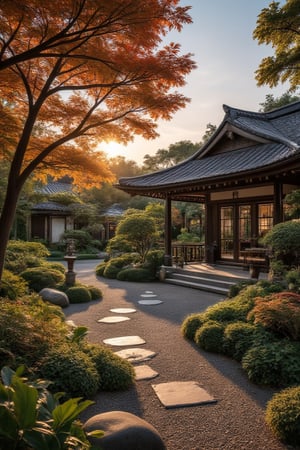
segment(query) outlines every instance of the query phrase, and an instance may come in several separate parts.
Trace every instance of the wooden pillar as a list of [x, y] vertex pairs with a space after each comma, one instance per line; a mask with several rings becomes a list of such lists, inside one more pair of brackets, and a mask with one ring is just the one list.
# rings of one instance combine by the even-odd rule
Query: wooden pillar
[[166, 196], [165, 203], [165, 243], [164, 241], [165, 246], [164, 265], [168, 266], [172, 266], [172, 230], [171, 209], [171, 198], [168, 196]]
[[274, 225], [283, 221], [283, 195], [282, 184], [278, 182], [274, 182], [274, 211], [273, 215], [274, 219]]

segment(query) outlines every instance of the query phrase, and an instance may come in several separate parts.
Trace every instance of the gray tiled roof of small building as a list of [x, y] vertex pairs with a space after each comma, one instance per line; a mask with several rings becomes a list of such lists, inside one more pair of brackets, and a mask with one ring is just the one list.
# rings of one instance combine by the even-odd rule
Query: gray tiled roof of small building
[[41, 192], [45, 194], [53, 194], [65, 192], [72, 192], [72, 184], [68, 183], [56, 182], [51, 182], [41, 188]]
[[67, 212], [71, 211], [70, 210], [66, 205], [63, 205], [55, 202], [47, 201], [46, 202], [42, 202], [37, 204], [33, 206], [32, 210], [54, 211]]

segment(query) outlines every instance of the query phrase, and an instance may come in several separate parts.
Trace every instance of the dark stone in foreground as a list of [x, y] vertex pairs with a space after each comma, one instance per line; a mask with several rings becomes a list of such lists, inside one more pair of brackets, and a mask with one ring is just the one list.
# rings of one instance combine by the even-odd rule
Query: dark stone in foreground
[[93, 416], [82, 426], [87, 433], [93, 430], [100, 430], [104, 431], [104, 436], [99, 439], [91, 437], [89, 439], [92, 444], [100, 446], [104, 450], [167, 450], [158, 432], [154, 427], [144, 420], [130, 413], [121, 411], [112, 411]]
[[45, 302], [46, 301], [47, 301], [55, 305], [59, 306], [63, 308], [69, 306], [69, 300], [67, 295], [63, 292], [50, 288], [43, 288], [39, 293], [39, 294]]

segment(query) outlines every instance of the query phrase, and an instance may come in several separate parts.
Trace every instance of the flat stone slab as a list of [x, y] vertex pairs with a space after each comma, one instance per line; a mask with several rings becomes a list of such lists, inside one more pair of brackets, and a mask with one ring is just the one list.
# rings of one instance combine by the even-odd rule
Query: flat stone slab
[[144, 305], [157, 305], [163, 303], [161, 300], [156, 300], [147, 299], [143, 300], [139, 300], [138, 303]]
[[112, 308], [114, 309], [110, 309], [110, 313], [111, 312], [118, 314], [128, 314], [136, 312], [136, 309], [132, 308]]
[[147, 361], [157, 355], [156, 354], [156, 353], [152, 351], [146, 349], [140, 348], [127, 348], [129, 349], [125, 349], [115, 352], [118, 356], [124, 359], [126, 359], [132, 363], [137, 363], [145, 361]]
[[154, 371], [150, 366], [146, 365], [140, 365], [135, 367], [135, 377], [136, 381], [147, 380], [152, 379], [158, 376], [159, 375], [158, 372]]
[[147, 294], [153, 294], [153, 291], [148, 290], [144, 292]]
[[125, 316], [108, 316], [98, 320], [97, 322], [100, 323], [117, 323], [125, 321], [130, 320], [130, 318]]
[[105, 339], [102, 341], [106, 344], [114, 346], [124, 346], [141, 345], [146, 343], [147, 342], [140, 337], [138, 336], [120, 336], [122, 337], [117, 337], [113, 338]]
[[156, 394], [163, 405], [167, 408], [175, 408], [180, 407], [200, 405], [212, 403], [216, 403], [217, 400], [215, 399], [204, 389], [195, 381], [188, 381], [184, 382], [173, 382], [157, 384], [152, 386]]
[[146, 294], [141, 294], [141, 297], [146, 298], [153, 298], [157, 297], [157, 295], [152, 293], [144, 293]]

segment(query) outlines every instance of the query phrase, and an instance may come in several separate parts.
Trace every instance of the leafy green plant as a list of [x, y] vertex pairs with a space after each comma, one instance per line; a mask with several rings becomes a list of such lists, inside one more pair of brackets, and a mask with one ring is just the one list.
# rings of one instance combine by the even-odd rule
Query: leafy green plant
[[300, 361], [299, 356], [300, 346], [299, 342], [295, 343], [283, 340], [275, 342], [269, 342], [250, 348], [246, 353], [242, 360], [242, 366], [251, 381], [257, 384], [268, 385], [279, 387], [285, 387], [300, 383]]
[[96, 267], [95, 272], [97, 276], [103, 276], [104, 272], [105, 269], [107, 264], [106, 262], [103, 262], [99, 264]]
[[91, 295], [91, 300], [98, 300], [102, 298], [103, 297], [103, 293], [102, 293], [101, 289], [95, 286], [86, 286], [89, 291]]
[[247, 350], [251, 347], [255, 339], [256, 326], [243, 322], [230, 323], [230, 324], [226, 326], [224, 333], [224, 339], [223, 346], [225, 353], [240, 361], [243, 356]]
[[183, 322], [181, 326], [181, 332], [182, 334], [185, 338], [190, 340], [194, 340], [196, 331], [204, 324], [204, 317], [203, 313], [195, 313], [186, 317]]
[[298, 256], [300, 253], [300, 219], [296, 219], [276, 224], [263, 238], [263, 244], [267, 246], [272, 248], [272, 251], [276, 259], [281, 261], [288, 266], [297, 265], [298, 261]]
[[288, 287], [289, 290], [300, 293], [300, 267], [288, 271], [285, 275], [285, 279], [287, 283]]
[[117, 274], [116, 278], [121, 281], [142, 282], [153, 281], [155, 278], [153, 274], [147, 269], [143, 268], [139, 267], [141, 268], [133, 268], [121, 269]]
[[24, 449], [47, 450], [67, 450], [71, 448], [84, 450], [91, 448], [88, 437], [93, 436], [100, 438], [104, 433], [98, 430], [90, 433], [85, 432], [77, 417], [93, 403], [89, 400], [83, 401], [79, 398], [70, 399], [63, 403], [59, 403], [60, 395], [53, 396], [47, 389], [47, 383], [40, 379], [34, 383], [28, 382], [21, 378], [23, 368], [18, 368], [16, 372], [7, 367], [3, 367], [1, 371], [2, 382], [0, 384], [0, 444], [1, 448], [20, 450]]
[[278, 393], [276, 393], [267, 405], [265, 418], [267, 423], [277, 438], [278, 438], [287, 444], [298, 446], [300, 441], [300, 386], [296, 386], [285, 389]]
[[21, 277], [5, 269], [4, 269], [0, 287], [0, 297], [7, 297], [12, 300], [14, 300], [18, 297], [27, 294], [28, 288], [26, 281]]
[[244, 280], [231, 286], [230, 287], [228, 295], [228, 298], [232, 298], [236, 296], [244, 289], [249, 285], [255, 284], [253, 280]]
[[19, 274], [26, 269], [30, 267], [36, 267], [41, 265], [45, 260], [49, 253], [46, 247], [42, 244], [37, 242], [33, 242], [15, 241], [9, 241], [9, 242], [5, 258], [5, 268], [15, 274]]
[[65, 278], [61, 271], [56, 270], [52, 269], [46, 269], [42, 267], [36, 267], [27, 269], [21, 272], [20, 276], [27, 282], [30, 289], [36, 292], [40, 292], [44, 288], [48, 287], [53, 288], [57, 285], [63, 282]]
[[69, 299], [70, 303], [86, 303], [90, 302], [92, 298], [91, 293], [87, 287], [83, 286], [72, 286], [66, 290], [66, 293]]
[[266, 329], [271, 331], [275, 334], [283, 337], [287, 337], [295, 341], [300, 340], [300, 295], [292, 292], [282, 292], [280, 293], [276, 293], [263, 298], [257, 298], [255, 306], [249, 314], [248, 317], [254, 320], [254, 323], [263, 325]]
[[95, 365], [100, 376], [99, 389], [107, 391], [124, 390], [128, 388], [133, 384], [135, 377], [134, 369], [131, 363], [115, 354], [109, 349], [103, 346], [92, 344], [85, 344], [83, 349], [89, 356]]
[[159, 270], [160, 266], [162, 266], [164, 262], [164, 252], [161, 250], [151, 250], [147, 253], [143, 267], [143, 268], [147, 269], [154, 276], [156, 276], [157, 271]]
[[211, 352], [222, 353], [223, 349], [223, 345], [224, 325], [213, 320], [207, 322], [196, 331], [195, 336], [195, 343], [201, 348], [207, 351]]
[[39, 365], [39, 372], [44, 379], [52, 380], [51, 391], [56, 392], [62, 391], [70, 396], [90, 398], [94, 396], [98, 389], [100, 381], [98, 372], [94, 364], [89, 356], [78, 348], [77, 345], [62, 345], [59, 347], [51, 350], [41, 361]]
[[64, 340], [64, 336], [69, 332], [64, 322], [64, 316], [60, 308], [54, 306], [43, 302], [37, 294], [29, 296], [25, 296], [15, 301], [0, 300], [0, 346], [6, 351], [11, 353], [15, 362], [14, 366], [24, 364], [29, 367], [35, 364], [52, 346], [55, 347]]

